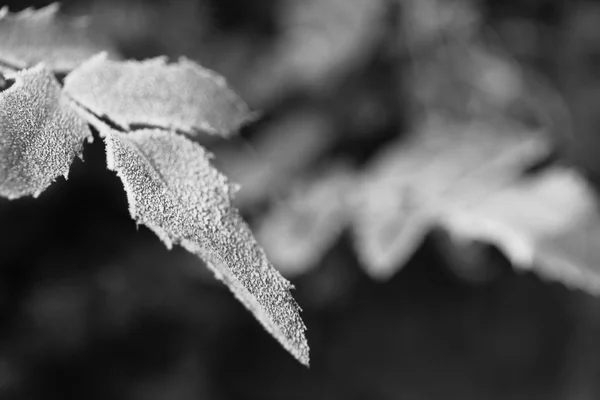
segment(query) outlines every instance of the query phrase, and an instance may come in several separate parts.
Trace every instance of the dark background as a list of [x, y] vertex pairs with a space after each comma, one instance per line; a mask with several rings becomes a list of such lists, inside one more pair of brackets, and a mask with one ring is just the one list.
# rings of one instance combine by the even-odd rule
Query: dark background
[[[600, 399], [600, 345], [600, 302], [590, 296], [538, 278], [530, 273], [517, 273], [498, 251], [490, 249], [473, 261], [474, 269], [494, 274], [459, 273], [431, 236], [403, 269], [387, 282], [374, 282], [363, 273], [346, 232], [317, 267], [294, 279], [294, 295], [303, 309], [311, 352], [311, 369], [303, 368], [272, 339], [223, 285], [211, 278], [200, 261], [179, 248], [169, 251], [146, 227], [137, 227], [128, 215], [126, 199], [116, 175], [104, 169], [104, 151], [100, 140], [84, 149], [85, 163], [76, 161], [68, 181], [60, 180], [35, 200], [0, 201], [0, 398], [13, 399], [529, 399]], [[401, 0], [382, 1], [384, 9], [373, 21], [374, 35], [345, 59], [344, 53], [327, 67], [314, 66], [307, 61], [325, 59], [317, 45], [297, 54], [306, 64], [289, 60], [290, 33], [294, 28], [293, 0], [221, 0], [119, 1], [65, 1], [64, 13], [91, 16], [94, 29], [110, 38], [124, 57], [141, 59], [162, 54], [175, 58], [183, 54], [225, 75], [234, 87], [264, 118], [243, 129], [240, 138], [228, 143], [209, 138], [204, 143], [218, 154], [230, 154], [218, 161], [226, 172], [229, 160], [261, 158], [261, 143], [275, 143], [274, 135], [307, 135], [304, 148], [281, 145], [282, 156], [274, 158], [270, 177], [239, 205], [250, 222], [258, 221], [271, 204], [299, 175], [315, 173], [328, 161], [343, 156], [359, 169], [390, 141], [410, 130], [418, 105], [407, 73], [416, 52], [426, 59], [429, 46], [439, 46], [439, 39], [461, 34], [453, 24], [429, 38], [414, 36], [405, 23], [413, 18]], [[491, 1], [455, 1], [460, 10], [472, 12], [481, 27], [476, 38], [486, 45], [489, 37], [522, 68], [542, 77], [563, 96], [574, 121], [567, 136], [564, 121], [553, 121], [546, 127], [570, 145], [563, 155], [594, 179], [600, 174], [597, 133], [600, 98], [600, 4], [584, 1]], [[307, 5], [307, 21], [348, 37], [359, 29], [352, 24], [370, 12], [364, 1], [327, 1], [323, 7]], [[458, 90], [440, 89], [449, 100], [438, 106], [464, 117]], [[298, 129], [306, 119], [324, 121], [327, 128], [310, 134]], [[290, 167], [284, 160], [297, 150], [301, 160]], [[10, 10], [21, 10], [26, 4], [9, 1]], [[426, 14], [424, 24], [440, 16]], [[329, 46], [332, 55], [343, 46]]]

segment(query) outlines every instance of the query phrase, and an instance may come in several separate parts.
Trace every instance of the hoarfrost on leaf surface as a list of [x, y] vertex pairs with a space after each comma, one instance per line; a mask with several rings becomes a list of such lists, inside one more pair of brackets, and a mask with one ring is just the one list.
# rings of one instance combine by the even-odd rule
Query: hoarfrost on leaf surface
[[6, 77], [14, 80], [14, 84], [0, 93], [0, 196], [12, 199], [29, 195], [37, 196], [59, 176], [67, 176], [72, 162], [76, 155], [81, 157], [84, 140], [92, 140], [88, 125], [74, 113], [53, 74], [42, 65]]
[[199, 131], [226, 136], [232, 135], [243, 124], [254, 117], [249, 111], [248, 106], [227, 86], [223, 77], [184, 58], [174, 64], [168, 64], [164, 56], [140, 62], [134, 61], [121, 62], [108, 60], [105, 54], [101, 53], [90, 59], [68, 75], [65, 80], [65, 91], [78, 103], [98, 116], [107, 118], [125, 130], [138, 126], [153, 127], [183, 131], [189, 134]]
[[128, 197], [130, 212], [135, 220], [149, 227], [170, 246], [174, 243], [179, 244], [206, 261], [217, 277], [224, 281], [237, 298], [244, 304], [276, 339], [302, 363], [308, 365], [309, 349], [304, 335], [305, 327], [299, 313], [300, 309], [288, 290], [293, 287], [269, 263], [264, 252], [255, 241], [250, 230], [231, 203], [232, 187], [224, 176], [210, 164], [210, 155], [203, 148], [182, 136], [167, 131], [144, 129], [122, 134], [98, 123], [106, 142], [108, 168], [117, 172], [123, 183]]
[[71, 70], [93, 55], [103, 50], [108, 50], [99, 38], [94, 37], [88, 29], [85, 19], [62, 16], [58, 14], [59, 6], [55, 3], [37, 10], [29, 9], [16, 13], [10, 13], [6, 6], [0, 10], [0, 61], [19, 69], [33, 66], [40, 62], [44, 63], [48, 69], [65, 72]]

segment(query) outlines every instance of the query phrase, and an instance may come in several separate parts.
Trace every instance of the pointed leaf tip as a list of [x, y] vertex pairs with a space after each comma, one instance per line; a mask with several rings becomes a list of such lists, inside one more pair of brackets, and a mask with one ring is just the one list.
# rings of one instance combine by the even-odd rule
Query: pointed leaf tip
[[68, 17], [59, 15], [59, 3], [54, 3], [39, 9], [29, 8], [17, 13], [12, 13], [4, 6], [0, 13], [0, 60], [18, 69], [30, 67], [43, 61], [48, 69], [64, 72], [71, 70], [85, 60], [102, 50], [112, 50], [106, 40], [89, 31], [83, 18]]
[[204, 260], [213, 271], [276, 339], [303, 364], [309, 365], [309, 349], [304, 333], [306, 328], [300, 316], [300, 309], [290, 293], [291, 285], [272, 266], [255, 240], [250, 230], [231, 203], [231, 190], [226, 178], [211, 165], [207, 153], [202, 147], [175, 133], [157, 130], [139, 130], [125, 134], [113, 130], [106, 126], [101, 126], [106, 142], [108, 168], [117, 172], [124, 184], [133, 218], [151, 229], [168, 244], [177, 243]]

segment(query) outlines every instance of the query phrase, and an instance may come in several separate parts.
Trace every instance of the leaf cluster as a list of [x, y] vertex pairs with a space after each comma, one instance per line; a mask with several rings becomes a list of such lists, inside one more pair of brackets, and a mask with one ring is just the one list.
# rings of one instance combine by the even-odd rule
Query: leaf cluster
[[[302, 363], [308, 365], [309, 353], [299, 307], [290, 294], [291, 284], [273, 268], [232, 202], [236, 187], [211, 164], [212, 155], [192, 139], [203, 133], [229, 137], [254, 116], [247, 106], [228, 86], [221, 76], [185, 58], [171, 64], [161, 57], [140, 62], [122, 61], [106, 52], [98, 52], [97, 43], [85, 35], [85, 21], [60, 16], [57, 4], [45, 8], [13, 14], [3, 9], [0, 16], [0, 61], [6, 68], [5, 78], [8, 83], [0, 94], [0, 195], [10, 199], [39, 195], [60, 176], [68, 177], [69, 168], [75, 157], [81, 157], [84, 143], [94, 140], [90, 125], [106, 145], [107, 168], [115, 172], [124, 184], [131, 216], [136, 223], [146, 225], [160, 237], [168, 247], [179, 245], [201, 258], [276, 339]], [[61, 85], [56, 74], [66, 74]]]

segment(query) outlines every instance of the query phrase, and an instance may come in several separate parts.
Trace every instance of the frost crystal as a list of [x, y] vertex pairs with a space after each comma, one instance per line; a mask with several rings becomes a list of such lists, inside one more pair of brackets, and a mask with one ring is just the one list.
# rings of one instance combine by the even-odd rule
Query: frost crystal
[[140, 62], [132, 61], [120, 62], [108, 60], [105, 54], [99, 54], [86, 62], [67, 76], [65, 80], [65, 90], [73, 99], [96, 115], [106, 117], [127, 131], [134, 126], [156, 127], [184, 131], [188, 133], [199, 131], [227, 136], [233, 133], [244, 123], [253, 117], [247, 106], [227, 85], [223, 77], [186, 59], [181, 59], [177, 64], [167, 64], [165, 56]]
[[304, 335], [305, 327], [299, 314], [300, 309], [288, 290], [293, 287], [269, 263], [264, 252], [255, 241], [250, 230], [231, 203], [232, 187], [224, 176], [209, 163], [210, 155], [200, 146], [177, 134], [165, 131], [145, 129], [127, 133], [120, 133], [104, 125], [100, 126], [107, 144], [107, 168], [116, 171], [123, 182], [128, 197], [130, 212], [133, 218], [153, 230], [168, 245], [179, 244], [206, 261], [217, 277], [222, 280], [273, 336], [302, 363], [308, 365], [309, 359], [309, 349]]
[[71, 163], [76, 156], [81, 156], [84, 141], [92, 139], [88, 125], [71, 110], [68, 100], [62, 93], [59, 85], [52, 74], [42, 65], [6, 77], [14, 80], [14, 84], [0, 93], [0, 195], [12, 199], [29, 195], [37, 196], [59, 176], [67, 177]]

